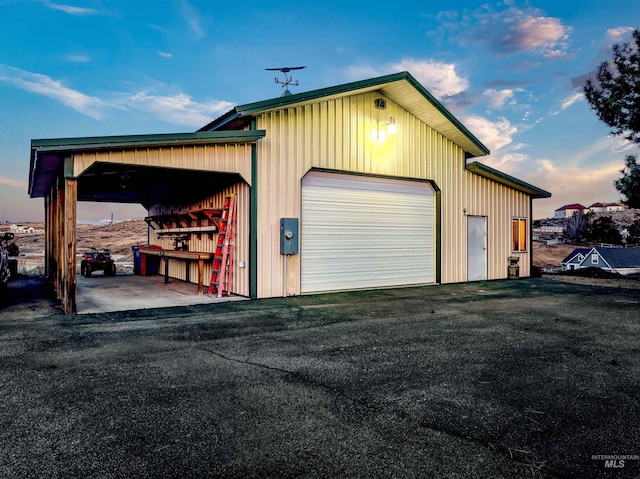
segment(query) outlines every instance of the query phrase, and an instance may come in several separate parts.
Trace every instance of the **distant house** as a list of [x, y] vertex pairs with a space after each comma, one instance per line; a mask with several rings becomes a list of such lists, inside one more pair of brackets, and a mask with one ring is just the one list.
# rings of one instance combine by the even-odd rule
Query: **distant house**
[[619, 248], [593, 247], [585, 256], [578, 266], [581, 269], [592, 267], [600, 268], [604, 270], [624, 275], [635, 273], [640, 273], [640, 248]]
[[590, 248], [577, 248], [575, 250], [562, 260], [561, 264], [562, 266], [562, 271], [567, 271], [579, 269], [580, 264], [591, 250]]
[[554, 218], [566, 218], [570, 217], [575, 213], [579, 211], [585, 211], [589, 209], [580, 204], [575, 204], [565, 205], [560, 208], [555, 210], [554, 214]]
[[625, 205], [618, 203], [598, 203], [591, 204], [588, 209], [592, 212], [596, 213], [617, 212], [622, 211], [626, 208]]

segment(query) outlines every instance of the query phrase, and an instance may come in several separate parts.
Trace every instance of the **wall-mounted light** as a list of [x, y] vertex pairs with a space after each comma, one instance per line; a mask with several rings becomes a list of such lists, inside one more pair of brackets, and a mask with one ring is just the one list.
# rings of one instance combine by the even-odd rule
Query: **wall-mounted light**
[[387, 126], [387, 133], [391, 135], [393, 135], [397, 133], [397, 125], [394, 117], [390, 117], [390, 120], [388, 125]]
[[385, 143], [388, 135], [395, 135], [397, 132], [397, 125], [394, 117], [390, 117], [389, 122], [379, 123], [377, 127], [372, 130], [372, 137], [381, 145]]

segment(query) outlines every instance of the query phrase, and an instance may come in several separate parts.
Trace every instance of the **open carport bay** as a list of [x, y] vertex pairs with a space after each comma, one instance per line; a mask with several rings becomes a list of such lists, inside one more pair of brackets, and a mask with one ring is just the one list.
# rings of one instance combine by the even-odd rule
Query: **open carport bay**
[[[0, 312], [0, 477], [282, 477], [639, 477], [640, 433], [636, 424], [640, 413], [640, 295], [635, 291], [561, 283], [545, 279], [487, 282], [237, 302], [136, 311], [64, 316], [39, 295], [44, 289], [31, 278], [10, 283], [14, 298]], [[606, 468], [599, 455], [629, 456], [620, 467]]]

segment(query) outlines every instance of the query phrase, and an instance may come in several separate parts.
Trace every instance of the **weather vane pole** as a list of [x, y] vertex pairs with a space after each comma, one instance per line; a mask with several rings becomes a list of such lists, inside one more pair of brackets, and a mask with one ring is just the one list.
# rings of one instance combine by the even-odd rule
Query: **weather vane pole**
[[264, 70], [273, 71], [279, 71], [284, 74], [285, 80], [283, 81], [279, 80], [278, 77], [274, 77], [274, 82], [281, 85], [285, 90], [282, 95], [283, 96], [292, 95], [288, 88], [289, 85], [295, 86], [299, 86], [299, 83], [296, 79], [295, 83], [292, 76], [287, 74], [293, 70], [300, 70], [306, 68], [305, 66], [299, 66], [297, 67], [291, 67], [271, 68], [267, 68]]

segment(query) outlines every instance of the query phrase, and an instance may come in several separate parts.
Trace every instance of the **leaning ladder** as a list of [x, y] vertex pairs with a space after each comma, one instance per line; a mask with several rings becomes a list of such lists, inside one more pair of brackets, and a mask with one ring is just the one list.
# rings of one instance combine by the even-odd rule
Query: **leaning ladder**
[[232, 195], [225, 198], [218, 230], [216, 248], [213, 261], [211, 276], [208, 294], [212, 294], [216, 292], [218, 297], [222, 296], [225, 291], [229, 295], [232, 286], [233, 266], [233, 254], [235, 238], [236, 210], [236, 196]]

